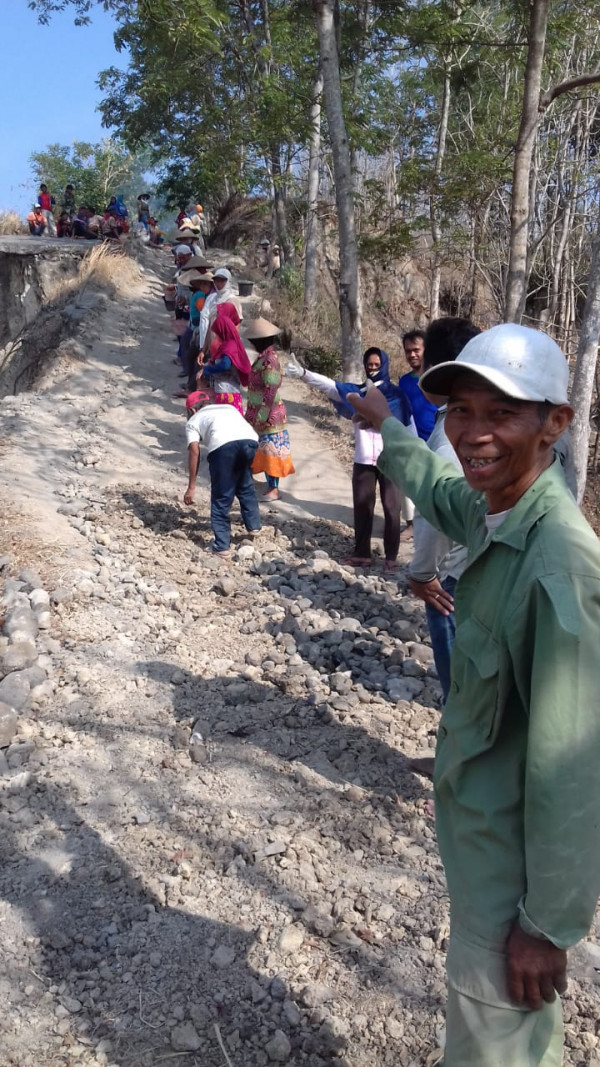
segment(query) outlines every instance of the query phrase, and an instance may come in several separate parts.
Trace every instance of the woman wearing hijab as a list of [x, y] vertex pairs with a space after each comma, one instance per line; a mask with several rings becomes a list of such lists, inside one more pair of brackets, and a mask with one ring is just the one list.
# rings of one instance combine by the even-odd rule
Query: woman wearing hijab
[[251, 321], [246, 331], [247, 338], [259, 354], [251, 369], [248, 393], [246, 419], [259, 435], [258, 447], [253, 465], [254, 474], [265, 473], [268, 489], [263, 497], [268, 500], [279, 499], [279, 479], [295, 472], [291, 456], [289, 433], [286, 427], [287, 413], [278, 391], [282, 380], [282, 371], [274, 346], [280, 332], [279, 328], [263, 318]]
[[230, 404], [243, 415], [243, 403], [239, 385], [248, 386], [251, 369], [251, 365], [237, 328], [240, 320], [234, 305], [226, 303], [219, 306], [211, 330], [218, 343], [211, 345], [211, 354], [202, 371], [202, 384], [211, 388], [214, 392], [214, 404]]
[[[401, 536], [401, 519], [402, 497], [400, 490], [377, 469], [377, 461], [383, 446], [381, 435], [371, 428], [363, 428], [358, 422], [354, 422], [355, 446], [352, 480], [354, 516], [355, 544], [353, 554], [341, 561], [349, 566], [366, 567], [372, 563], [371, 541], [376, 494], [378, 484], [384, 515], [384, 545], [386, 570], [394, 571], [397, 566], [397, 558]], [[363, 396], [369, 388], [378, 388], [387, 399], [394, 416], [407, 426], [412, 422], [410, 407], [401, 390], [389, 380], [389, 355], [381, 348], [371, 347], [362, 355], [367, 379], [363, 384], [346, 383], [300, 368], [299, 364], [291, 363], [287, 369], [287, 373], [301, 378], [324, 393], [331, 401], [338, 414], [352, 420], [356, 413], [347, 398], [352, 392]]]
[[240, 321], [243, 319], [242, 305], [233, 289], [231, 272], [227, 268], [221, 267], [214, 272], [214, 285], [217, 293], [215, 304], [217, 307], [224, 303], [232, 303], [236, 308]]
[[200, 274], [198, 270], [182, 270], [178, 272], [180, 280], [177, 290], [181, 287], [188, 293], [186, 298], [189, 303], [189, 322], [187, 327], [180, 337], [178, 356], [182, 365], [181, 377], [187, 377], [187, 387], [177, 390], [173, 395], [177, 398], [185, 398], [189, 392], [196, 390], [196, 377], [199, 372], [197, 361], [199, 346], [197, 336], [201, 312], [208, 295], [214, 291], [211, 271]]

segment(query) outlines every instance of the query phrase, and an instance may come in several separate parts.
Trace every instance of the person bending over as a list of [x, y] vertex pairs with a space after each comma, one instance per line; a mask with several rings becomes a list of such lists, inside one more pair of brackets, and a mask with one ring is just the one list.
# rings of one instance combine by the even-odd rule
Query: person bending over
[[184, 504], [193, 505], [200, 457], [200, 444], [204, 443], [207, 453], [211, 488], [210, 519], [214, 540], [209, 548], [217, 555], [227, 557], [230, 553], [231, 528], [230, 513], [234, 498], [238, 499], [244, 525], [250, 534], [257, 533], [261, 527], [257, 497], [252, 477], [252, 464], [256, 452], [258, 436], [233, 405], [215, 404], [211, 393], [198, 390], [190, 395], [186, 402], [187, 423], [186, 432], [188, 451], [188, 486], [184, 495]]

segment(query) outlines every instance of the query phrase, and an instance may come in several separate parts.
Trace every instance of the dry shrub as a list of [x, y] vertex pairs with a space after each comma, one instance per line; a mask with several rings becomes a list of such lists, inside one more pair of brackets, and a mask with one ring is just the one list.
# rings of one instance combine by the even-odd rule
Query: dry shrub
[[51, 304], [65, 303], [89, 286], [106, 290], [114, 297], [118, 295], [129, 296], [140, 285], [141, 273], [139, 265], [119, 246], [106, 241], [95, 245], [81, 259], [77, 273], [56, 278], [45, 290], [46, 301]]
[[79, 272], [78, 279], [81, 285], [91, 283], [100, 287], [109, 289], [112, 293], [127, 296], [140, 285], [141, 273], [139, 265], [123, 251], [121, 247], [109, 242], [104, 242], [93, 247], [83, 260]]
[[9, 210], [5, 211], [0, 211], [0, 235], [19, 235], [27, 232], [27, 227], [17, 212]]

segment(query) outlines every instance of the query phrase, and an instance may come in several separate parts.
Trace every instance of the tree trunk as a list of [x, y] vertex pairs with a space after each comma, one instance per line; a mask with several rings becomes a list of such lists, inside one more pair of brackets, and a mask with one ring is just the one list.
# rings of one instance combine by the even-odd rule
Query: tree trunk
[[273, 199], [273, 208], [277, 234], [281, 252], [281, 262], [293, 265], [295, 260], [293, 244], [289, 237], [284, 189], [285, 178], [282, 174], [280, 153], [282, 149], [278, 146], [272, 150], [271, 159], [271, 164]]
[[[366, 48], [371, 26], [371, 0], [359, 0], [358, 9], [358, 18], [360, 29], [360, 36], [356, 50], [357, 54], [354, 68], [352, 86], [352, 108], [356, 109], [361, 87], [361, 78]], [[360, 193], [360, 177], [358, 168], [359, 148], [355, 145], [351, 151], [351, 163], [355, 184], [355, 193]]]
[[520, 322], [525, 308], [528, 278], [528, 246], [531, 167], [539, 119], [539, 109], [542, 73], [548, 17], [549, 0], [530, 0], [530, 18], [528, 34], [528, 50], [524, 81], [524, 91], [519, 132], [516, 145], [513, 171], [509, 257], [504, 318], [506, 322]]
[[313, 308], [317, 301], [318, 224], [317, 208], [318, 202], [321, 135], [321, 98], [323, 90], [323, 79], [320, 69], [313, 85], [313, 97], [310, 116], [310, 135], [306, 224], [305, 267], [304, 302], [305, 311]]
[[571, 393], [571, 403], [575, 411], [572, 427], [572, 435], [577, 483], [577, 501], [581, 505], [586, 485], [590, 431], [590, 411], [592, 402], [600, 336], [600, 223], [593, 243], [586, 299], [582, 318], [577, 358]]
[[448, 60], [445, 65], [441, 112], [434, 175], [435, 186], [430, 199], [430, 222], [433, 245], [432, 250], [432, 274], [430, 292], [430, 303], [429, 316], [431, 321], [439, 317], [439, 299], [441, 280], [441, 255], [440, 244], [442, 235], [440, 215], [437, 200], [439, 186], [444, 160], [447, 138], [450, 108], [451, 89], [450, 72], [450, 64]]
[[344, 377], [349, 380], [360, 380], [364, 375], [361, 353], [361, 309], [358, 267], [358, 253], [355, 224], [352, 171], [349, 144], [343, 112], [338, 50], [336, 42], [334, 12], [335, 0], [313, 0], [313, 6], [316, 14], [324, 88], [324, 98], [333, 159], [338, 217], [340, 256], [339, 297], [341, 332], [342, 364]]

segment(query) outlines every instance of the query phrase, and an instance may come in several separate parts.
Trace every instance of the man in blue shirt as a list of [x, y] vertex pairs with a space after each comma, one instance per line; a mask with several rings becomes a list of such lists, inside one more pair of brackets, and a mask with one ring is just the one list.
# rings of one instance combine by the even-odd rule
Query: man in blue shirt
[[399, 378], [399, 387], [409, 401], [419, 437], [427, 441], [434, 427], [437, 410], [436, 406], [428, 401], [419, 387], [419, 377], [421, 372], [425, 341], [425, 333], [420, 330], [413, 330], [404, 334], [402, 341], [406, 360], [411, 370]]

